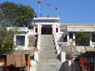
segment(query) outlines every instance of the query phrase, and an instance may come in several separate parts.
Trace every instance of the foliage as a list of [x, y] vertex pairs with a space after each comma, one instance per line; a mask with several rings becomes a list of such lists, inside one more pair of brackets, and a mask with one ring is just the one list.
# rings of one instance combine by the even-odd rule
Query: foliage
[[21, 5], [17, 7], [19, 8], [16, 9], [17, 12], [16, 23], [18, 26], [24, 26], [25, 25], [26, 26], [31, 22], [33, 17], [34, 17], [34, 13], [33, 9], [32, 9], [28, 6]]
[[7, 31], [6, 26], [5, 28], [5, 23], [4, 26], [3, 24], [1, 28], [0, 26], [0, 54], [7, 54], [12, 52], [13, 50], [14, 52], [15, 46], [15, 45], [13, 41], [14, 32], [10, 30], [11, 31]]
[[5, 18], [5, 13], [4, 15], [3, 11], [0, 11], [0, 23], [2, 23]]
[[76, 33], [76, 37], [75, 41], [76, 39], [76, 44], [80, 46], [89, 46], [90, 38], [91, 40], [91, 35], [89, 33], [79, 32], [80, 33]]
[[24, 26], [29, 25], [33, 18], [35, 13], [33, 9], [31, 7], [22, 5], [18, 5], [10, 2], [5, 2], [2, 4], [0, 4], [0, 11], [4, 13], [5, 14], [5, 18], [8, 20], [7, 24], [9, 25], [10, 22], [11, 24], [11, 26], [17, 26], [21, 27]]

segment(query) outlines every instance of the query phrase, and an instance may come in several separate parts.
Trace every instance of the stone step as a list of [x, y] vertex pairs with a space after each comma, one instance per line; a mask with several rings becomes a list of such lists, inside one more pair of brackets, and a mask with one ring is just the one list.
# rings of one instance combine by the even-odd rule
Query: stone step
[[61, 63], [50, 63], [52, 64], [48, 63], [50, 64], [45, 63], [47, 64], [43, 63], [39, 63], [37, 66], [37, 70], [40, 71], [64, 71], [64, 68]]
[[56, 59], [58, 58], [58, 55], [56, 53], [55, 46], [54, 42], [53, 37], [52, 35], [41, 35], [40, 41], [41, 39], [40, 45], [40, 49], [39, 60], [37, 66], [37, 71], [64, 71], [63, 67], [62, 66], [62, 62], [61, 64], [60, 60]]
[[40, 52], [40, 53], [45, 54], [51, 54], [51, 53], [55, 54], [56, 52], [56, 50], [50, 50], [46, 49], [48, 50], [41, 49]]
[[40, 40], [48, 40], [46, 41], [50, 40], [48, 41], [54, 41], [53, 38], [40, 38]]
[[52, 34], [50, 37], [50, 35], [48, 36], [39, 36], [42, 38], [52, 38]]
[[46, 50], [44, 51], [49, 50], [55, 50], [55, 46], [50, 47], [48, 46], [40, 46], [41, 50]]
[[51, 48], [56, 45], [53, 44], [55, 43], [48, 43], [42, 44], [41, 42], [40, 46], [49, 46], [47, 47], [51, 46]]
[[[45, 39], [44, 42], [40, 42], [40, 44], [46, 44], [46, 45], [50, 44], [54, 45], [54, 42], [48, 41], [48, 43]], [[46, 41], [46, 42], [45, 43], [45, 41]]]
[[52, 37], [42, 37], [39, 39], [43, 39], [44, 40], [45, 39], [50, 40], [54, 38]]
[[61, 64], [60, 60], [56, 59], [41, 59], [40, 58], [39, 63], [43, 64], [41, 63], [46, 64]]
[[54, 44], [54, 41], [48, 40], [49, 41], [45, 40], [41, 40], [40, 43], [44, 44], [42, 43], [46, 44], [45, 43], [47, 44], [48, 42], [50, 44]]
[[58, 55], [54, 53], [50, 53], [46, 52], [47, 53], [42, 53], [38, 54], [41, 56], [56, 56]]
[[39, 58], [42, 59], [57, 59], [59, 57], [56, 55], [49, 55], [51, 56], [45, 55], [39, 55]]

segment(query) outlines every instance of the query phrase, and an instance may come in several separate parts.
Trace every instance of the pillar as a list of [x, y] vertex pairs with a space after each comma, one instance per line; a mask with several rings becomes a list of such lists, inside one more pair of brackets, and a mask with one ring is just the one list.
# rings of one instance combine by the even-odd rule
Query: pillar
[[68, 66], [70, 67], [72, 64], [71, 60], [68, 60]]
[[56, 32], [56, 25], [54, 23], [52, 26], [52, 34], [55, 34]]
[[35, 25], [33, 29], [34, 34], [35, 36]]
[[14, 35], [14, 43], [16, 43], [16, 35]]
[[37, 26], [38, 30], [37, 28], [38, 33], [37, 31], [38, 35], [40, 32], [40, 24], [38, 24]]
[[62, 63], [66, 61], [66, 52], [61, 52], [61, 61]]
[[38, 52], [34, 52], [34, 60], [38, 62], [39, 58]]
[[73, 44], [75, 47], [75, 33], [73, 33]]
[[[93, 46], [91, 37], [90, 40], [90, 46]], [[91, 34], [90, 32], [91, 36], [93, 35]]]
[[43, 33], [42, 32], [42, 25], [40, 23], [39, 26], [40, 24], [39, 29], [39, 34]]
[[29, 43], [28, 39], [28, 35], [25, 35], [25, 47], [28, 47], [28, 43]]
[[92, 44], [92, 40], [90, 38], [90, 46], [94, 46]]
[[69, 46], [69, 33], [67, 33], [67, 43]]

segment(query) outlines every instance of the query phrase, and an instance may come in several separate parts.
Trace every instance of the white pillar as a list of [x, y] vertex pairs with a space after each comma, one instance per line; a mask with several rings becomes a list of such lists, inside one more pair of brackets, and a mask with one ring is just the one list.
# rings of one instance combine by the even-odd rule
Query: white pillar
[[72, 63], [70, 59], [68, 62], [68, 66], [71, 67]]
[[14, 35], [14, 42], [16, 45], [16, 35]]
[[61, 61], [62, 63], [66, 61], [66, 52], [61, 52]]
[[59, 48], [57, 51], [57, 54], [60, 54], [61, 50]]
[[73, 44], [75, 47], [75, 33], [73, 33]]
[[[90, 40], [90, 46], [93, 46], [91, 37]], [[89, 34], [92, 36], [92, 33]]]
[[39, 60], [38, 52], [34, 52], [34, 60], [37, 61]]
[[37, 27], [38, 27], [37, 31], [39, 32], [37, 32], [39, 35], [40, 31], [39, 26], [40, 26], [38, 23]]
[[29, 43], [28, 39], [28, 35], [25, 35], [25, 47], [28, 47], [28, 43]]
[[92, 40], [90, 38], [90, 46], [94, 46], [92, 44]]
[[35, 36], [35, 25], [33, 30], [34, 34]]
[[69, 46], [69, 33], [67, 33], [67, 42]]

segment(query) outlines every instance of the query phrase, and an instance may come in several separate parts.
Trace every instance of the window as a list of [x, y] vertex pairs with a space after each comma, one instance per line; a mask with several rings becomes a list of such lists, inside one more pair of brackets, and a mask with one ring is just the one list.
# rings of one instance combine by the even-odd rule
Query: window
[[58, 32], [58, 28], [56, 28], [56, 32]]
[[36, 26], [35, 32], [38, 32], [38, 30]]

